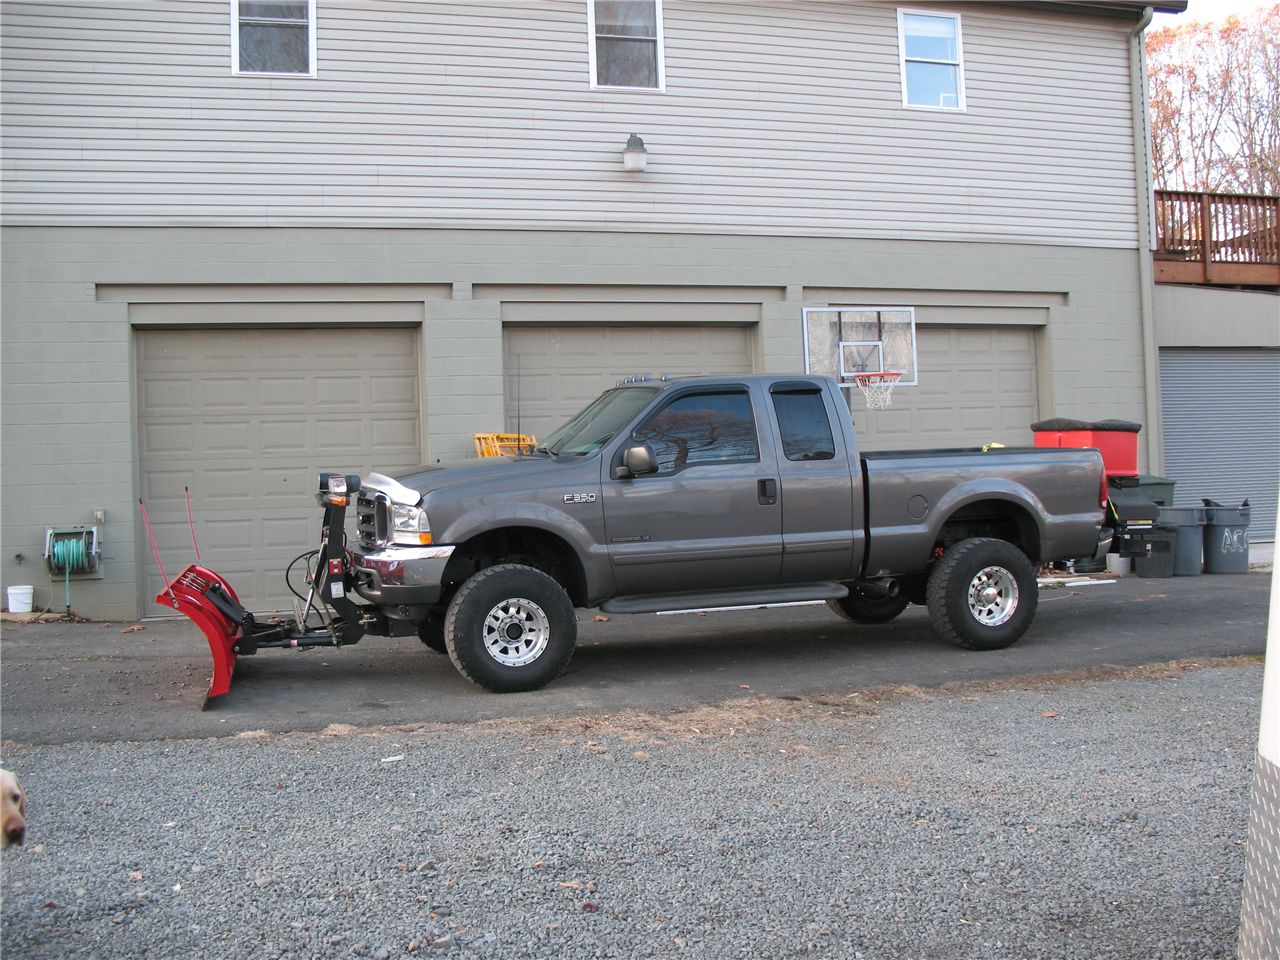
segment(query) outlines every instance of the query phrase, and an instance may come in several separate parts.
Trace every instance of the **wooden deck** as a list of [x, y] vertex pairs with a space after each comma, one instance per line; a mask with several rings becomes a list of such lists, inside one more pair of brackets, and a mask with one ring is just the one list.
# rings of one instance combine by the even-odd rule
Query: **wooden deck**
[[1156, 282], [1175, 283], [1280, 288], [1280, 197], [1273, 196], [1156, 190], [1155, 197], [1157, 240], [1154, 255]]

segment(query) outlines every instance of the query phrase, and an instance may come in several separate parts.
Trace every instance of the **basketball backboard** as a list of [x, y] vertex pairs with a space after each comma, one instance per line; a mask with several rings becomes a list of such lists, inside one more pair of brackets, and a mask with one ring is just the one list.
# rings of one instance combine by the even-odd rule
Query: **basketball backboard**
[[916, 338], [914, 309], [910, 307], [849, 307], [805, 308], [803, 312], [807, 373], [833, 377], [845, 389], [854, 389], [854, 374], [896, 370], [903, 373], [898, 385], [913, 386], [918, 384]]

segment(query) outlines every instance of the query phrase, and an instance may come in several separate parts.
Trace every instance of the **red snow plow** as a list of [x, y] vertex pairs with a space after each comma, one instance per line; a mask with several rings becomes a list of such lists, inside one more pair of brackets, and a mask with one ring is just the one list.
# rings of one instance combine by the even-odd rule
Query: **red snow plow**
[[366, 632], [391, 633], [385, 617], [374, 607], [355, 604], [348, 596], [349, 563], [344, 542], [344, 528], [348, 494], [360, 490], [360, 477], [322, 473], [317, 500], [325, 509], [319, 549], [294, 559], [308, 561], [308, 592], [303, 603], [295, 603], [294, 618], [256, 616], [242, 606], [234, 589], [226, 579], [197, 562], [188, 566], [156, 596], [157, 605], [180, 612], [198, 625], [209, 643], [214, 669], [204, 707], [229, 691], [238, 656], [254, 655], [262, 648], [300, 648], [314, 646], [341, 646], [356, 643]]

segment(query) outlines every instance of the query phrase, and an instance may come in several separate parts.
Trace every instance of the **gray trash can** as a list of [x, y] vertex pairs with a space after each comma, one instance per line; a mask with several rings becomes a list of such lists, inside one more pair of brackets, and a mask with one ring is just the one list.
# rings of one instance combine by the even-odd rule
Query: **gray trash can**
[[1198, 575], [1204, 572], [1202, 553], [1204, 545], [1204, 530], [1206, 510], [1202, 507], [1159, 507], [1158, 521], [1161, 526], [1176, 529], [1177, 537], [1174, 553], [1174, 565], [1173, 572], [1175, 576]]
[[1250, 517], [1250, 507], [1247, 499], [1238, 507], [1230, 507], [1209, 499], [1204, 499], [1206, 522], [1204, 529], [1204, 548], [1205, 572], [1212, 574], [1248, 573], [1249, 544], [1248, 529]]

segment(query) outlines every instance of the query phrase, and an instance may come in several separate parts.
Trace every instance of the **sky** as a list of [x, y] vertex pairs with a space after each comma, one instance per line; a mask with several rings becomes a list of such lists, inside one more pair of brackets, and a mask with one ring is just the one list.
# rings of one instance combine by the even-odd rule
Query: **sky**
[[1242, 15], [1261, 7], [1268, 6], [1275, 0], [1190, 0], [1187, 11], [1182, 14], [1173, 15], [1156, 13], [1152, 26], [1156, 29], [1193, 20], [1206, 21], [1219, 21], [1233, 14]]

